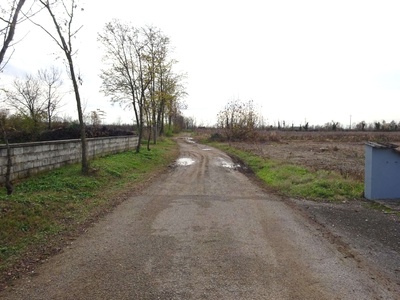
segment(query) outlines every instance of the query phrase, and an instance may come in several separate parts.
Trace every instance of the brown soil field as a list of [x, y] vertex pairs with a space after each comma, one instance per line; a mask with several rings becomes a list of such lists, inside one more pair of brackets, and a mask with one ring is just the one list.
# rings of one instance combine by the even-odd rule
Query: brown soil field
[[[347, 176], [364, 181], [365, 147], [366, 142], [373, 142], [392, 143], [400, 146], [400, 132], [366, 132], [344, 131], [331, 132], [317, 131], [303, 132], [289, 131], [264, 131], [259, 133], [260, 137], [259, 141], [253, 142], [234, 142], [235, 146], [266, 158], [293, 163], [317, 170], [325, 170], [336, 171], [347, 177]], [[211, 130], [197, 132], [201, 137], [215, 133]]]

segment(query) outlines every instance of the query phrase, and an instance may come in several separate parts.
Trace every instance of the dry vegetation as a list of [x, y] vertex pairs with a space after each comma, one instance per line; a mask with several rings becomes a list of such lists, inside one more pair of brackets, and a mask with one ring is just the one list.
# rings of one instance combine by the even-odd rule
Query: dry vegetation
[[[337, 171], [346, 177], [351, 177], [358, 180], [363, 180], [364, 176], [364, 152], [365, 143], [369, 141], [382, 142], [388, 142], [400, 145], [400, 132], [368, 132], [346, 131], [271, 131], [259, 131], [259, 137], [257, 141], [249, 142], [234, 142], [235, 147], [253, 152], [252, 153], [275, 160], [281, 160], [301, 165], [317, 170], [332, 170]], [[196, 131], [196, 135], [200, 138], [208, 138], [215, 135], [219, 132], [215, 129], [204, 129]]]

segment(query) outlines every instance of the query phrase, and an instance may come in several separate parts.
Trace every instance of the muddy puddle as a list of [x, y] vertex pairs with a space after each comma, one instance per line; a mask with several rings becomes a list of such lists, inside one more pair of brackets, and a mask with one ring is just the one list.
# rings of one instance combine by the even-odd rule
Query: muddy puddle
[[192, 139], [194, 138], [189, 137], [187, 139], [186, 137], [186, 142], [189, 143], [193, 144], [196, 142]]
[[241, 168], [241, 166], [240, 164], [236, 164], [231, 161], [229, 161], [223, 158], [219, 157], [217, 161], [217, 165], [221, 166], [228, 169], [232, 169], [235, 170]]
[[191, 165], [195, 163], [195, 162], [196, 161], [191, 158], [187, 158], [183, 157], [178, 159], [177, 158], [176, 165], [179, 166], [187, 166]]

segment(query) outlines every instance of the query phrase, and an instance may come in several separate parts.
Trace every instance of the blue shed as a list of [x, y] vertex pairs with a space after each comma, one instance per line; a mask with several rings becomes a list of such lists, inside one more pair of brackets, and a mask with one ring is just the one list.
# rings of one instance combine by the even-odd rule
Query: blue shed
[[400, 150], [397, 145], [389, 143], [383, 143], [367, 142], [365, 145], [365, 179], [364, 194], [365, 198], [372, 200], [383, 199], [400, 199]]

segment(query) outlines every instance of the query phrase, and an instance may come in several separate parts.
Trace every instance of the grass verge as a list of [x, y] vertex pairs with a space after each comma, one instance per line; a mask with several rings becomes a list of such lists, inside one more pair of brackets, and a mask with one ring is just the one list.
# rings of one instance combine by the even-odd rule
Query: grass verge
[[303, 166], [291, 164], [281, 161], [267, 160], [248, 152], [237, 149], [226, 144], [216, 143], [212, 143], [213, 146], [218, 148], [231, 155], [237, 157], [247, 165], [255, 174], [259, 178], [275, 191], [288, 197], [301, 198], [320, 201], [341, 201], [353, 199], [358, 199], [362, 197], [364, 188], [363, 183], [353, 179], [345, 178], [340, 174], [334, 171], [318, 170], [311, 170]]
[[178, 155], [178, 148], [176, 143], [169, 139], [163, 139], [149, 151], [143, 149], [140, 153], [128, 152], [112, 155], [91, 161], [91, 176], [83, 176], [80, 172], [80, 164], [67, 166], [26, 179], [17, 183], [13, 195], [7, 196], [3, 187], [0, 192], [0, 279], [15, 276], [21, 269], [21, 261], [25, 259], [22, 265], [26, 265], [26, 257], [43, 254], [36, 251], [41, 248], [40, 252], [50, 252], [60, 244], [60, 237], [70, 235], [88, 225], [99, 216], [122, 201], [144, 182], [167, 167]]

